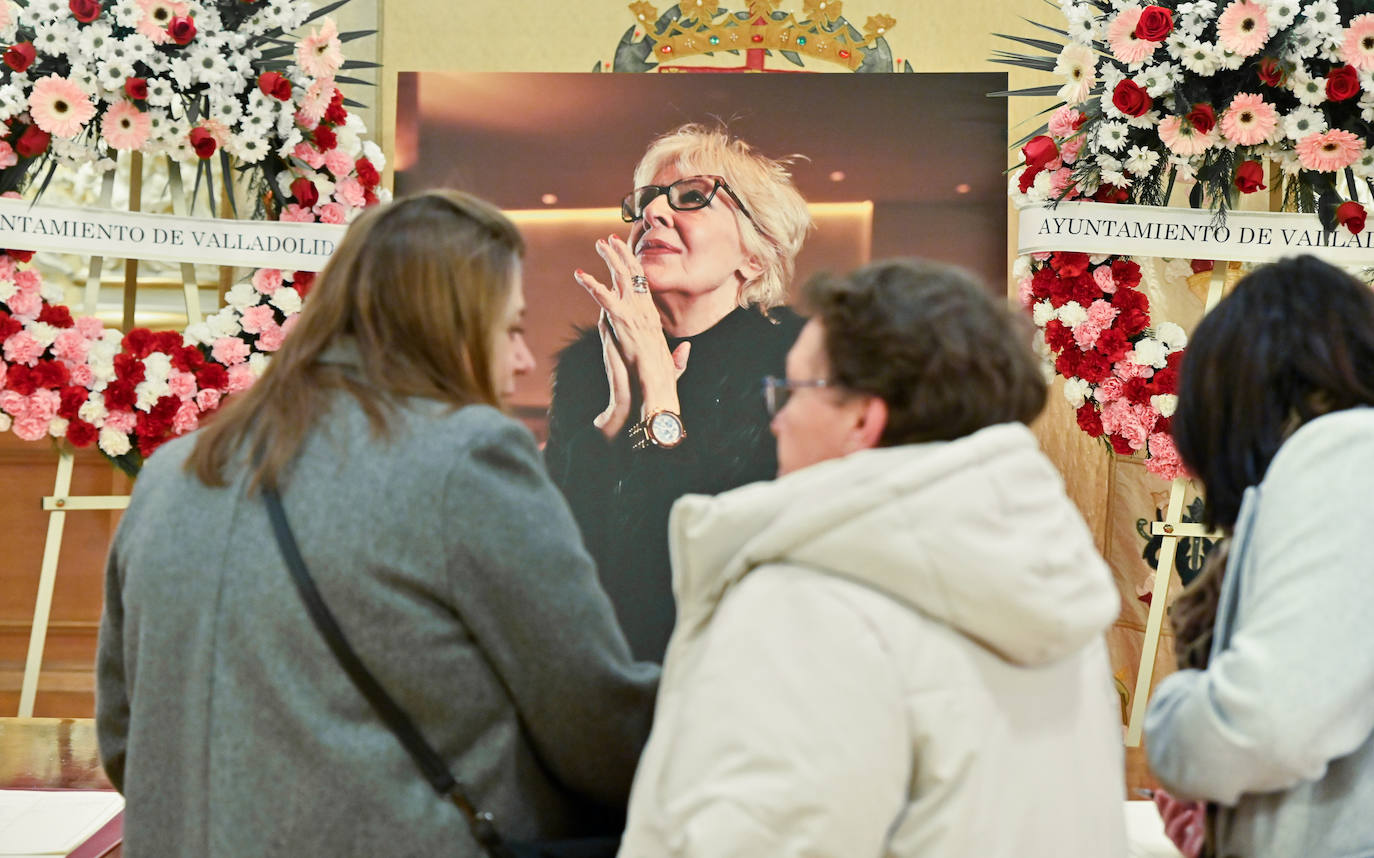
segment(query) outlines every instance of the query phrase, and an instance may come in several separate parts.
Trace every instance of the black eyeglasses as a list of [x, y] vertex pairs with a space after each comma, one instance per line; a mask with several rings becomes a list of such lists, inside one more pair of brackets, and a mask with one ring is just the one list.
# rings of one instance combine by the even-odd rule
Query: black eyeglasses
[[838, 385], [834, 380], [826, 378], [802, 380], [794, 380], [772, 376], [768, 376], [763, 379], [763, 391], [766, 407], [770, 417], [774, 416], [785, 407], [793, 392], [798, 389], [810, 388], [834, 387]]
[[659, 195], [664, 195], [673, 210], [681, 212], [698, 210], [707, 207], [712, 201], [718, 189], [723, 189], [749, 221], [758, 227], [751, 214], [739, 198], [721, 176], [704, 175], [684, 178], [669, 185], [649, 185], [637, 188], [622, 200], [621, 211], [622, 219], [629, 224], [641, 219], [647, 206]]

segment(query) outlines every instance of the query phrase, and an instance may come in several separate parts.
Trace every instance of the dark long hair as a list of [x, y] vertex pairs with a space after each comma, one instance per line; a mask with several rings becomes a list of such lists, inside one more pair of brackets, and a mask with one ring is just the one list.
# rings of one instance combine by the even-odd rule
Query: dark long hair
[[[455, 191], [430, 191], [367, 210], [351, 225], [319, 277], [293, 331], [254, 386], [232, 400], [210, 425], [201, 430], [186, 466], [208, 485], [224, 485], [236, 453], [246, 446], [253, 473], [251, 485], [275, 487], [312, 426], [327, 415], [334, 395], [343, 390], [359, 401], [376, 436], [385, 437], [397, 403], [404, 397], [424, 397], [457, 406], [476, 403], [501, 406], [490, 351], [515, 280], [524, 243], [516, 228], [497, 208], [475, 197]], [[355, 344], [360, 357], [359, 377], [319, 358], [331, 345], [345, 339]]]
[[1361, 405], [1374, 405], [1374, 291], [1341, 270], [1310, 256], [1298, 256], [1256, 269], [1238, 283], [1233, 293], [1203, 318], [1192, 336], [1180, 369], [1178, 406], [1173, 417], [1173, 434], [1182, 460], [1205, 484], [1207, 524], [1229, 530], [1235, 524], [1244, 490], [1262, 481], [1270, 462], [1286, 438], [1307, 421], [1324, 414]]

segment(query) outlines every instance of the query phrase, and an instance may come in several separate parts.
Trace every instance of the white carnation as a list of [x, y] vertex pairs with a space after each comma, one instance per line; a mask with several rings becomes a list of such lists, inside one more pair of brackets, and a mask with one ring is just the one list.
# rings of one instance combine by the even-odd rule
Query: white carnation
[[26, 326], [26, 332], [35, 340], [45, 348], [53, 344], [61, 330], [48, 323], [33, 321]]
[[128, 453], [132, 448], [129, 438], [125, 433], [113, 429], [105, 428], [99, 432], [98, 445], [102, 451], [114, 458]]
[[1128, 356], [1133, 363], [1144, 366], [1152, 366], [1156, 368], [1164, 368], [1167, 364], [1168, 349], [1160, 341], [1150, 338], [1145, 338], [1135, 344], [1134, 348]]
[[58, 438], [64, 438], [67, 432], [69, 421], [64, 418], [59, 417], [55, 417], [50, 420], [48, 432], [51, 437]]
[[1035, 324], [1040, 327], [1044, 327], [1050, 321], [1056, 318], [1056, 311], [1052, 304], [1046, 300], [1042, 300], [1034, 303], [1032, 310], [1032, 317]]
[[275, 291], [268, 302], [289, 316], [299, 312], [302, 305], [301, 295], [294, 287], [284, 286]]
[[1062, 324], [1072, 328], [1086, 321], [1088, 317], [1085, 309], [1077, 301], [1070, 301], [1058, 309], [1058, 317]]
[[225, 296], [225, 303], [241, 312], [257, 304], [260, 295], [250, 282], [241, 282], [230, 289]]
[[1077, 377], [1065, 379], [1063, 387], [1063, 395], [1072, 408], [1077, 409], [1085, 403], [1091, 391], [1091, 387], [1087, 381]]
[[225, 307], [215, 314], [207, 318], [206, 322], [213, 336], [212, 341], [220, 337], [235, 336], [241, 331], [238, 314], [231, 307]]
[[95, 426], [101, 425], [108, 414], [104, 401], [103, 393], [94, 393], [81, 406], [78, 412], [78, 417], [82, 420]]
[[141, 382], [135, 386], [136, 406], [140, 411], [150, 411], [154, 404], [161, 398], [170, 394], [170, 387], [166, 379], [159, 381], [147, 381]]
[[1155, 338], [1162, 342], [1167, 350], [1171, 352], [1184, 348], [1187, 342], [1187, 335], [1182, 327], [1172, 322], [1164, 322], [1155, 326], [1154, 333]]
[[1149, 397], [1153, 408], [1159, 412], [1161, 416], [1167, 418], [1172, 416], [1176, 409], [1178, 401], [1178, 396], [1171, 394], [1162, 394]]
[[170, 356], [163, 352], [152, 352], [145, 357], [143, 361], [145, 372], [145, 381], [165, 381], [170, 375], [172, 369]]

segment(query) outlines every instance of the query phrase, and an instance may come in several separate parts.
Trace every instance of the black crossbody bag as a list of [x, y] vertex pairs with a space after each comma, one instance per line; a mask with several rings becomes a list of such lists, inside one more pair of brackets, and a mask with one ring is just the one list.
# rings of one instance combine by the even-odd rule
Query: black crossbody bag
[[263, 494], [278, 546], [298, 592], [312, 620], [340, 665], [376, 713], [397, 738], [436, 793], [452, 802], [462, 814], [473, 837], [491, 858], [614, 858], [619, 845], [619, 837], [607, 837], [525, 842], [507, 842], [502, 838], [493, 815], [476, 808], [441, 756], [423, 736], [409, 716], [382, 687], [348, 642], [334, 616], [319, 593], [302, 557], [275, 488], [264, 488]]

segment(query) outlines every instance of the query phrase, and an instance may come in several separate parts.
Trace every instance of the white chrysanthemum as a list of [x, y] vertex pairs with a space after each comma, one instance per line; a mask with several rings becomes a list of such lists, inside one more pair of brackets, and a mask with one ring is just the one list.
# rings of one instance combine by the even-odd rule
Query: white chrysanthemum
[[124, 96], [124, 84], [127, 79], [134, 76], [134, 68], [132, 64], [126, 64], [110, 62], [102, 62], [97, 65], [96, 83], [98, 87], [105, 92], [115, 94], [118, 100]]
[[129, 436], [122, 432], [108, 428], [102, 428], [99, 434], [98, 445], [102, 451], [113, 457], [117, 457], [127, 454], [132, 448]]
[[1333, 0], [1314, 0], [1303, 8], [1305, 23], [1324, 31], [1340, 30], [1341, 24], [1337, 3]]
[[[229, 72], [229, 64], [216, 47], [207, 43], [196, 45], [187, 52], [187, 62], [194, 80], [199, 83], [213, 84], [227, 77]], [[175, 75], [177, 72], [175, 60], [173, 66]]]
[[1157, 339], [1146, 337], [1137, 342], [1128, 356], [1132, 363], [1144, 366], [1151, 366], [1157, 369], [1166, 367], [1169, 350]]
[[1326, 88], [1326, 78], [1312, 75], [1299, 68], [1290, 78], [1290, 85], [1295, 96], [1302, 104], [1311, 107], [1321, 106], [1327, 99]]
[[1068, 25], [1066, 30], [1070, 38], [1081, 44], [1089, 45], [1103, 37], [1097, 10], [1088, 3], [1074, 5], [1065, 15]]
[[77, 39], [77, 49], [79, 53], [87, 57], [105, 57], [108, 45], [112, 38], [113, 29], [106, 20], [98, 20], [80, 28]]
[[1124, 122], [1108, 121], [1099, 124], [1097, 134], [1098, 148], [1112, 152], [1117, 152], [1124, 148], [1128, 140], [1128, 127]]
[[168, 81], [160, 78], [152, 78], [147, 80], [148, 86], [148, 92], [147, 101], [150, 106], [163, 107], [170, 105], [174, 97], [174, 91]]
[[290, 157], [295, 148], [298, 143], [302, 142], [304, 138], [300, 130], [294, 126], [294, 121], [292, 121], [292, 127], [289, 132], [280, 135], [281, 143], [276, 151], [284, 158]]
[[1313, 107], [1303, 106], [1295, 109], [1281, 119], [1281, 126], [1285, 135], [1295, 141], [1311, 134], [1324, 132], [1329, 127], [1323, 111]]
[[1155, 110], [1151, 110], [1139, 116], [1135, 117], [1127, 116], [1125, 120], [1128, 126], [1132, 128], [1144, 129], [1153, 133], [1161, 121], [1161, 117], [1159, 111]]
[[1190, 40], [1188, 46], [1178, 57], [1179, 61], [1184, 68], [1197, 75], [1207, 77], [1214, 75], [1220, 67], [1220, 55], [1215, 46], [1200, 41]]
[[225, 149], [243, 164], [256, 164], [262, 161], [270, 152], [270, 146], [264, 136], [252, 136], [237, 134], [231, 136], [225, 144]]
[[32, 28], [42, 22], [55, 20], [61, 17], [70, 17], [70, 12], [67, 0], [35, 0], [29, 6], [20, 8], [18, 19], [20, 25]]
[[1164, 62], [1144, 69], [1136, 78], [1137, 84], [1144, 88], [1155, 99], [1172, 92], [1179, 72], [1178, 68], [1174, 63]]
[[1299, 11], [1299, 4], [1294, 0], [1268, 0], [1267, 7], [1268, 33], [1271, 37], [1278, 32], [1291, 26]]
[[1033, 321], [1037, 326], [1044, 327], [1050, 321], [1056, 318], [1056, 310], [1049, 300], [1041, 300], [1034, 303], [1032, 310], [1032, 317]]
[[237, 335], [241, 330], [238, 314], [231, 307], [225, 307], [205, 320], [213, 336], [212, 343], [214, 338]]
[[1066, 379], [1063, 386], [1063, 394], [1072, 409], [1077, 409], [1085, 403], [1091, 391], [1091, 387], [1087, 381], [1077, 377]]
[[1176, 409], [1178, 402], [1178, 395], [1170, 394], [1151, 395], [1150, 400], [1151, 406], [1160, 413], [1161, 417], [1167, 418], [1172, 416]]
[[1086, 321], [1088, 317], [1086, 309], [1076, 301], [1069, 301], [1060, 307], [1056, 311], [1059, 321], [1066, 326], [1072, 328]]
[[299, 312], [302, 304], [300, 293], [293, 287], [283, 286], [275, 291], [268, 302], [289, 316]]
[[1219, 10], [1215, 0], [1195, 0], [1197, 1], [1180, 4], [1177, 11], [1181, 15], [1194, 16], [1204, 20], [1211, 20], [1217, 17]]
[[142, 18], [142, 12], [134, 0], [117, 0], [110, 7], [110, 14], [120, 26], [133, 29]]
[[1164, 322], [1155, 326], [1154, 331], [1155, 338], [1162, 342], [1168, 351], [1176, 351], [1185, 347], [1187, 343], [1187, 335], [1182, 327], [1172, 322]]
[[1159, 164], [1161, 157], [1157, 151], [1144, 146], [1137, 145], [1131, 147], [1127, 153], [1127, 157], [1123, 163], [1125, 170], [1135, 176], [1142, 177], [1149, 174]]
[[32, 41], [33, 46], [40, 56], [59, 57], [65, 59], [69, 51], [69, 45], [72, 40], [78, 37], [77, 22], [68, 12], [62, 19], [45, 21], [37, 26]]
[[211, 107], [209, 113], [209, 118], [219, 121], [227, 127], [233, 127], [240, 119], [242, 115], [242, 108], [237, 99], [225, 93], [216, 98], [212, 97], [210, 101]]
[[1369, 178], [1374, 175], [1374, 149], [1366, 148], [1359, 159], [1351, 167], [1354, 174], [1360, 178]]

